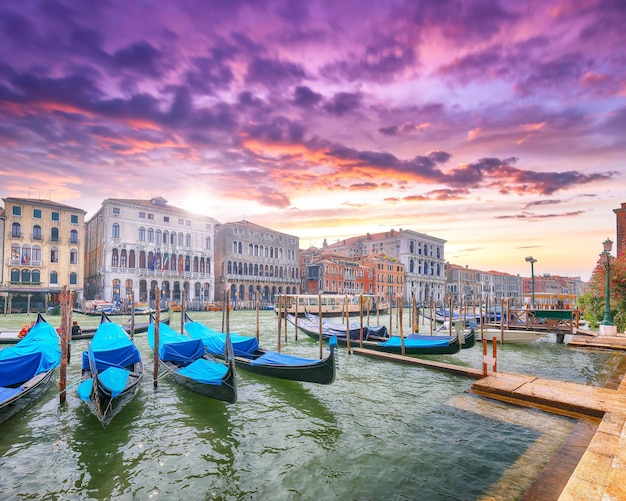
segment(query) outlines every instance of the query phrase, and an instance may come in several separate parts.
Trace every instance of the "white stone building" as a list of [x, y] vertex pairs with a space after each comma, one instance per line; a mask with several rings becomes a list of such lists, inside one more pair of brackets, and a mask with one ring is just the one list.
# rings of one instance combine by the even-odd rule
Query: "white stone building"
[[124, 199], [106, 199], [99, 210], [86, 224], [86, 245], [85, 298], [109, 301], [122, 305], [134, 297], [135, 302], [149, 302], [152, 307], [155, 303], [155, 291], [157, 287], [161, 290], [161, 306], [181, 301], [181, 291], [185, 291], [185, 300], [198, 307], [201, 302], [213, 302], [215, 289], [214, 268], [214, 239], [216, 220], [169, 205], [161, 196], [148, 200]]

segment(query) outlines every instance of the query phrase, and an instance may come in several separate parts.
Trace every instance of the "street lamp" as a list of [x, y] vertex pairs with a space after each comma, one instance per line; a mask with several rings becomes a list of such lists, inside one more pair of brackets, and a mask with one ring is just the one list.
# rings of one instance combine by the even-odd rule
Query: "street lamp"
[[535, 306], [535, 289], [534, 268], [534, 263], [538, 261], [531, 256], [525, 257], [525, 261], [530, 263], [531, 265], [531, 306], [534, 310]]
[[610, 271], [613, 259], [610, 253], [611, 251], [613, 242], [608, 238], [603, 243], [604, 250], [600, 255], [600, 263], [605, 267], [606, 273], [605, 298], [605, 309], [604, 318], [600, 325], [610, 326], [614, 326], [610, 311]]

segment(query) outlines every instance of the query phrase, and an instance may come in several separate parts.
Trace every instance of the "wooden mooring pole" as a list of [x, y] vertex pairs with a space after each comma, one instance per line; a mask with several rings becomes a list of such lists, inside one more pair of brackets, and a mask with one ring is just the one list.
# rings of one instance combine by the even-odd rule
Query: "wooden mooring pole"
[[63, 405], [66, 401], [66, 392], [67, 370], [69, 347], [69, 339], [68, 332], [69, 328], [68, 313], [68, 299], [67, 286], [63, 286], [60, 297], [61, 321], [61, 356], [59, 374], [60, 379], [59, 382], [59, 403]]
[[160, 290], [157, 286], [155, 290], [155, 295], [157, 299], [156, 304], [157, 306], [155, 314], [154, 336], [153, 365], [153, 386], [155, 390], [158, 386], [159, 357], [159, 347], [160, 341], [159, 337], [160, 319]]

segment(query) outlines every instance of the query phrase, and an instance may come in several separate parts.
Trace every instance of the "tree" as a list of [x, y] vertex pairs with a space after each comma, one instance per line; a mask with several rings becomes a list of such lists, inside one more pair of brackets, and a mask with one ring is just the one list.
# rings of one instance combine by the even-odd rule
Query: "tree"
[[[584, 309], [584, 317], [589, 323], [591, 328], [597, 328], [604, 318], [606, 290], [606, 268], [598, 262], [592, 274], [587, 290], [580, 300], [580, 304]], [[610, 309], [613, 321], [617, 327], [618, 332], [626, 332], [626, 255], [622, 255], [614, 261], [610, 271]]]

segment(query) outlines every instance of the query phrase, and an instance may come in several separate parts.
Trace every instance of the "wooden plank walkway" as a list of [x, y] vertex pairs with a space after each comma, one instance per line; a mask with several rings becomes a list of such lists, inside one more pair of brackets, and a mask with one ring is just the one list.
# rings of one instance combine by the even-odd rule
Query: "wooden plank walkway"
[[[567, 481], [561, 481], [553, 475], [550, 463], [546, 468], [546, 475], [540, 476], [523, 497], [522, 501], [603, 501], [626, 500], [626, 377], [615, 388], [604, 388], [526, 375], [501, 372], [491, 373], [485, 378], [481, 370], [411, 357], [354, 348], [354, 353], [382, 360], [386, 360], [443, 371], [477, 379], [472, 385], [472, 392], [486, 397], [520, 405], [531, 406], [545, 411], [577, 418], [583, 418], [600, 423], [594, 435], [591, 430], [587, 435], [593, 435], [582, 454], [578, 453], [573, 454], [571, 450], [583, 447], [589, 437], [570, 437], [563, 446], [564, 456], [569, 456], [570, 465], [564, 465], [574, 470]], [[574, 336], [572, 346], [593, 348], [626, 350], [626, 337]]]
[[482, 370], [450, 364], [416, 358], [417, 357], [405, 356], [360, 348], [354, 348], [351, 352], [372, 358], [376, 358], [382, 360], [392, 361], [404, 364], [425, 367], [476, 379], [484, 377]]

